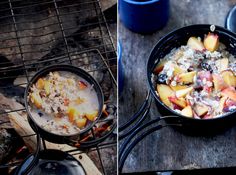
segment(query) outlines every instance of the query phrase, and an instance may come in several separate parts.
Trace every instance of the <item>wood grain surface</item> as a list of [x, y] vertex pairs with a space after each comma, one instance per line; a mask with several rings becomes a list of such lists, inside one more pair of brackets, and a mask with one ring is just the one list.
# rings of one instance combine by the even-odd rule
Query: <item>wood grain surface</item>
[[[119, 99], [119, 123], [122, 123], [128, 119], [138, 108], [141, 104], [148, 90], [148, 87], [146, 77], [146, 63], [151, 50], [157, 41], [163, 36], [174, 29], [191, 24], [212, 24], [224, 26], [226, 16], [229, 10], [236, 4], [236, 0], [170, 0], [170, 18], [166, 27], [150, 35], [141, 35], [130, 31], [123, 26], [122, 22], [119, 22], [118, 33], [119, 39], [122, 44], [122, 58], [125, 78], [124, 83], [125, 84], [124, 89]], [[123, 172], [139, 172], [163, 170], [184, 169], [215, 168], [213, 167], [230, 167], [236, 165], [236, 127], [235, 127], [221, 134], [213, 137], [190, 137], [182, 134], [170, 128], [166, 128], [150, 135], [137, 145], [126, 160]], [[158, 115], [156, 107], [152, 104], [151, 112], [147, 119], [154, 118]]]

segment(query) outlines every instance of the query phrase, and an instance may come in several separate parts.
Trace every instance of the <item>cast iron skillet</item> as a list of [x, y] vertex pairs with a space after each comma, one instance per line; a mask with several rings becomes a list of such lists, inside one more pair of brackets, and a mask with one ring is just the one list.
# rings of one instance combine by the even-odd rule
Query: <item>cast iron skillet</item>
[[[81, 135], [89, 131], [99, 119], [102, 113], [102, 110], [104, 102], [103, 94], [101, 88], [97, 82], [95, 81], [93, 77], [83, 70], [77, 67], [69, 65], [63, 65], [59, 64], [61, 65], [53, 65], [45, 68], [36, 73], [32, 78], [28, 84], [28, 85], [25, 91], [25, 97], [24, 95], [25, 101], [25, 105], [28, 116], [28, 120], [31, 126], [35, 132], [39, 132], [41, 137], [51, 142], [58, 143], [74, 144], [79, 139]], [[29, 109], [29, 105], [30, 105], [27, 97], [29, 93], [30, 89], [31, 86], [36, 83], [39, 78], [44, 77], [53, 71], [65, 71], [73, 73], [84, 79], [93, 86], [97, 94], [99, 105], [98, 114], [97, 118], [94, 122], [90, 122], [86, 127], [79, 132], [75, 134], [67, 135], [61, 135], [53, 133], [50, 132], [46, 130], [39, 125], [37, 123], [34, 118], [33, 118]]]
[[[159, 98], [156, 93], [156, 88], [152, 80], [152, 75], [154, 70], [156, 66], [172, 49], [180, 47], [182, 45], [186, 45], [186, 44], [190, 36], [199, 36], [203, 38], [205, 34], [211, 33], [210, 26], [212, 25], [204, 24], [199, 25], [193, 25], [181, 28], [173, 31], [168, 34], [159, 40], [151, 52], [147, 64], [147, 74], [148, 84], [150, 89], [148, 94], [144, 102], [138, 111], [133, 115], [129, 121], [119, 126], [119, 139], [124, 139], [120, 147], [119, 152], [119, 170], [121, 173], [125, 161], [129, 154], [136, 145], [144, 138], [148, 135], [167, 126], [171, 126], [179, 130], [185, 134], [197, 136], [202, 135], [207, 136], [216, 134], [228, 129], [236, 124], [236, 111], [220, 116], [222, 117], [211, 119], [197, 119], [185, 117], [166, 106]], [[231, 32], [223, 27], [215, 26], [214, 34], [215, 32], [219, 37], [220, 42], [224, 44], [229, 52], [235, 56], [236, 56], [236, 34]], [[143, 123], [149, 111], [152, 99], [151, 96], [153, 97], [159, 112], [162, 116], [156, 116], [156, 118], [145, 123]], [[164, 125], [159, 123], [160, 120], [165, 120], [166, 124]], [[136, 135], [140, 133], [139, 137]], [[137, 137], [134, 139], [135, 135]]]
[[[186, 45], [188, 38], [192, 36], [199, 36], [204, 39], [204, 35], [210, 33], [210, 25], [192, 25], [178, 29], [168, 34], [159, 41], [153, 49], [149, 57], [147, 65], [147, 72], [148, 82], [152, 96], [154, 97], [158, 110], [162, 116], [166, 116], [170, 115], [174, 117], [163, 117], [167, 123], [175, 124], [179, 123], [183, 126], [179, 128], [185, 133], [192, 135], [192, 134], [203, 135], [213, 134], [218, 133], [225, 129], [227, 129], [235, 124], [236, 118], [236, 112], [232, 112], [224, 115], [218, 118], [208, 119], [198, 119], [185, 117], [171, 109], [165, 105], [163, 103], [157, 95], [156, 92], [156, 88], [153, 83], [151, 79], [152, 74], [155, 67], [165, 55], [167, 55], [173, 48], [177, 48], [182, 45]], [[224, 44], [230, 53], [236, 56], [236, 44], [236, 35], [228, 30], [218, 26], [215, 26], [215, 32], [219, 37], [220, 42]]]
[[35, 155], [31, 155], [27, 157], [24, 161], [17, 169], [15, 173], [15, 175], [44, 175], [48, 174], [49, 175], [53, 174], [74, 175], [86, 175], [86, 173], [79, 161], [69, 154], [65, 152], [58, 150], [46, 149], [48, 150], [45, 150], [39, 151], [39, 153], [36, 159], [38, 159], [32, 165], [28, 172], [24, 172], [31, 163], [32, 163], [33, 159], [35, 159]]

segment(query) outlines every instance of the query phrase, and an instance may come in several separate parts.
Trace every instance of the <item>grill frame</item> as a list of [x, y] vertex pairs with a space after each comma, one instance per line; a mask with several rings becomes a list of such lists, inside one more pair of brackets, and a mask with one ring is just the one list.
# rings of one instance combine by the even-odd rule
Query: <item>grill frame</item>
[[[114, 43], [110, 32], [108, 26], [108, 24], [102, 11], [101, 6], [99, 0], [90, 0], [87, 2], [78, 3], [78, 5], [89, 4], [93, 4], [93, 8], [85, 10], [96, 12], [97, 22], [90, 22], [81, 26], [82, 32], [77, 34], [77, 35], [91, 31], [100, 33], [100, 38], [91, 38], [91, 42], [94, 40], [100, 40], [101, 44], [90, 47], [83, 49], [79, 52], [75, 51], [70, 51], [68, 42], [68, 38], [74, 35], [74, 33], [67, 37], [66, 30], [72, 30], [72, 28], [65, 28], [61, 17], [68, 15], [61, 13], [60, 9], [69, 7], [70, 5], [61, 8], [58, 4], [62, 2], [61, 0], [50, 0], [45, 2], [32, 4], [27, 7], [31, 7], [40, 5], [53, 4], [56, 13], [57, 23], [51, 25], [59, 25], [59, 30], [58, 31], [61, 35], [60, 39], [62, 39], [64, 46], [65, 44], [66, 54], [57, 55], [52, 57], [53, 58], [38, 61], [38, 59], [33, 60], [26, 60], [25, 57], [26, 52], [24, 51], [24, 47], [28, 45], [32, 47], [32, 44], [21, 44], [23, 38], [28, 36], [21, 36], [21, 31], [18, 26], [24, 24], [21, 22], [19, 23], [17, 18], [25, 14], [16, 14], [15, 11], [25, 7], [15, 7], [14, 4], [23, 1], [21, 0], [8, 0], [8, 2], [1, 2], [0, 5], [7, 5], [10, 7], [4, 10], [0, 9], [0, 12], [10, 10], [10, 14], [6, 16], [1, 16], [0, 20], [11, 18], [12, 22], [8, 23], [14, 27], [13, 31], [1, 32], [0, 34], [13, 33], [15, 34], [15, 38], [13, 37], [4, 39], [4, 41], [12, 40], [16, 39], [17, 45], [4, 48], [6, 49], [12, 49], [16, 48], [20, 51], [15, 54], [20, 56], [21, 60], [15, 64], [9, 66], [9, 62], [0, 62], [0, 73], [4, 74], [7, 72], [11, 73], [17, 70], [18, 71], [23, 72], [23, 78], [26, 78], [28, 84], [31, 77], [32, 77], [29, 72], [33, 69], [34, 70], [40, 70], [40, 64], [48, 63], [52, 66], [54, 61], [59, 61], [59, 63], [65, 64], [66, 63], [73, 64], [73, 60], [75, 60], [78, 58], [72, 58], [75, 56], [92, 53], [97, 55], [98, 60], [96, 61], [100, 61], [105, 65], [97, 70], [90, 70], [86, 72], [104, 71], [108, 72], [113, 85], [112, 84], [113, 91], [117, 92], [116, 91], [117, 86], [116, 77], [116, 51]], [[72, 155], [74, 155], [96, 151], [100, 162], [102, 173], [106, 175], [106, 170], [101, 157], [101, 150], [113, 147], [117, 148], [117, 143], [116, 134], [114, 131], [116, 127], [116, 118], [114, 118], [112, 127], [111, 132], [107, 134], [104, 138], [100, 139], [98, 143], [92, 145], [91, 149], [86, 149], [86, 145], [80, 149], [81, 148], [77, 148], [67, 151]], [[14, 109], [0, 112], [0, 117], [4, 114], [8, 114], [14, 112], [20, 112], [25, 111], [25, 107], [21, 109]], [[20, 164], [20, 162], [15, 163], [0, 165], [0, 169], [3, 168], [8, 168], [16, 166]], [[21, 86], [26, 84], [18, 84], [10, 86], [5, 86], [0, 85], [0, 89], [4, 89], [16, 87]], [[7, 75], [0, 78], [8, 80], [12, 78], [16, 78], [16, 75], [10, 76]], [[47, 34], [39, 36], [29, 36], [31, 37], [39, 38], [51, 34], [47, 32]], [[83, 13], [84, 9], [80, 11], [71, 12], [70, 15], [73, 13]], [[46, 147], [45, 140], [42, 139], [44, 149], [48, 149]], [[22, 30], [25, 31], [37, 29], [40, 29], [40, 27], [36, 28], [26, 29]], [[89, 38], [88, 39], [80, 40], [80, 42], [90, 42]], [[104, 141], [107, 137], [112, 138], [111, 141]], [[35, 44], [35, 47], [42, 45], [40, 44]], [[26, 135], [25, 137], [32, 137], [32, 135]], [[93, 138], [97, 137], [93, 133]], [[3, 121], [0, 125], [5, 123]], [[32, 13], [27, 15], [33, 15]], [[53, 49], [49, 49], [50, 52]], [[4, 55], [6, 57], [10, 55]], [[92, 128], [92, 134], [94, 131]], [[115, 106], [117, 104], [112, 104]], [[46, 26], [42, 26], [42, 28]]]

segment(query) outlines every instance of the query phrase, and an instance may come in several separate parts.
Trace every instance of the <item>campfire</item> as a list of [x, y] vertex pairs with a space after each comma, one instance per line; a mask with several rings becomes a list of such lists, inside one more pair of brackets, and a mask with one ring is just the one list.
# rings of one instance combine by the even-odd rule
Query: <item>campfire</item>
[[[92, 1], [74, 0], [64, 1], [60, 0], [56, 1], [38, 0], [30, 1], [17, 0], [13, 1], [0, 1], [0, 20], [1, 24], [0, 29], [0, 114], [0, 174], [13, 174], [17, 168], [27, 156], [35, 152], [38, 143], [34, 132], [31, 128], [28, 122], [24, 104], [24, 92], [27, 85], [32, 76], [38, 71], [46, 66], [57, 64], [70, 64], [83, 69], [90, 73], [97, 81], [103, 90], [105, 103], [102, 116], [96, 125], [79, 140], [73, 145], [61, 144], [53, 144], [42, 139], [42, 149], [55, 149], [68, 152], [80, 161], [85, 171], [98, 171], [109, 174], [109, 167], [116, 166], [115, 160], [116, 152], [116, 136], [115, 132], [116, 126], [116, 54], [107, 26], [105, 19], [98, 1]], [[114, 153], [113, 162], [109, 160], [112, 153]]]

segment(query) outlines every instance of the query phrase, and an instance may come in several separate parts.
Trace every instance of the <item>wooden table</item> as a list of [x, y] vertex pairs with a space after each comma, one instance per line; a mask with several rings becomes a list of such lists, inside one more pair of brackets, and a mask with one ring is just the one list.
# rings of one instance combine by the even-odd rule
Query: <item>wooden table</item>
[[[171, 13], [169, 21], [165, 28], [150, 35], [142, 35], [131, 32], [120, 23], [118, 31], [119, 40], [121, 41], [123, 50], [123, 62], [125, 78], [124, 82], [125, 84], [122, 94], [119, 100], [119, 122], [122, 123], [128, 119], [130, 115], [136, 111], [143, 101], [148, 90], [146, 75], [146, 63], [150, 52], [155, 43], [163, 36], [174, 29], [184, 26], [199, 23], [207, 23], [224, 26], [226, 16], [228, 12], [236, 2], [232, 0], [177, 0], [170, 0], [170, 5]], [[204, 137], [192, 137], [186, 136], [170, 128], [166, 128], [158, 132], [153, 133], [136, 146], [127, 159], [122, 172], [138, 172], [162, 170], [211, 168], [218, 167], [230, 167], [236, 165], [236, 127], [220, 135], [208, 138]], [[157, 115], [156, 109], [154, 105], [153, 105], [148, 119], [153, 118]]]

